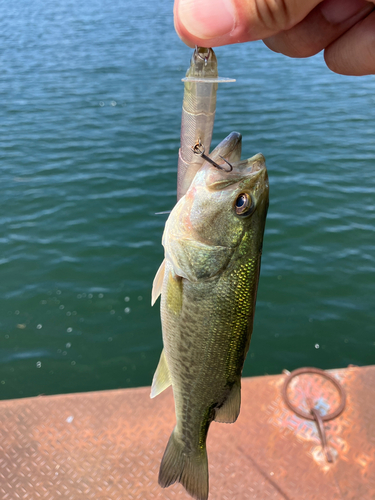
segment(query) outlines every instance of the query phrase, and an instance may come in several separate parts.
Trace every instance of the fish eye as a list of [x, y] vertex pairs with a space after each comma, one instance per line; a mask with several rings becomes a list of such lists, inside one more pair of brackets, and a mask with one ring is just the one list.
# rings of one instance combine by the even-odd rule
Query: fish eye
[[253, 211], [254, 207], [253, 199], [250, 195], [246, 193], [241, 193], [237, 198], [235, 204], [235, 210], [237, 215], [244, 216], [248, 215]]

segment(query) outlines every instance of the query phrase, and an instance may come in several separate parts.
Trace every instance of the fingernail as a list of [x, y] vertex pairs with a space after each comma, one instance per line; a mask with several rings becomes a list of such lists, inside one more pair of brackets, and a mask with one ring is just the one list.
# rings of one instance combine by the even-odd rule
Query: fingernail
[[327, 21], [333, 24], [338, 24], [343, 22], [349, 19], [359, 12], [363, 9], [369, 7], [369, 2], [365, 0], [324, 0], [321, 5], [320, 8], [323, 15]]
[[229, 33], [233, 30], [235, 23], [235, 14], [232, 2], [231, 0], [215, 0], [215, 2], [208, 0], [179, 0], [177, 6], [176, 12], [178, 17], [179, 22], [189, 33], [198, 38], [207, 39], [218, 37]]

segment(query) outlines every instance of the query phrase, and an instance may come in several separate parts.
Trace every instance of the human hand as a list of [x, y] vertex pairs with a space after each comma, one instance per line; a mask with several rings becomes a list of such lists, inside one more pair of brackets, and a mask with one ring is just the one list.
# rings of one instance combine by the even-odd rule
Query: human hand
[[176, 30], [183, 41], [190, 46], [212, 47], [261, 39], [271, 49], [291, 57], [309, 57], [323, 50], [326, 64], [332, 71], [347, 75], [356, 75], [375, 74], [375, 0], [199, 0], [175, 0], [174, 14]]

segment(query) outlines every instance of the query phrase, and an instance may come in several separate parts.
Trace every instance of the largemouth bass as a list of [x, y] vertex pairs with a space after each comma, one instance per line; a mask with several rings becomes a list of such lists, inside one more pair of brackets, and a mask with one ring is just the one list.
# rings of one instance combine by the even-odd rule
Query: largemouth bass
[[241, 375], [252, 332], [266, 215], [268, 206], [268, 180], [264, 157], [260, 154], [240, 162], [241, 136], [234, 132], [214, 150], [210, 157], [219, 162], [221, 156], [233, 162], [231, 173], [218, 169], [205, 162], [195, 176], [186, 194], [179, 200], [167, 220], [163, 236], [165, 259], [154, 280], [152, 302], [161, 294], [161, 313], [164, 348], [153, 381], [151, 397], [155, 396], [172, 384], [175, 403], [176, 424], [168, 443], [160, 466], [159, 483], [163, 488], [179, 481], [191, 496], [199, 500], [208, 499], [208, 467], [206, 447], [207, 432], [212, 421], [232, 423], [237, 419], [240, 409]]

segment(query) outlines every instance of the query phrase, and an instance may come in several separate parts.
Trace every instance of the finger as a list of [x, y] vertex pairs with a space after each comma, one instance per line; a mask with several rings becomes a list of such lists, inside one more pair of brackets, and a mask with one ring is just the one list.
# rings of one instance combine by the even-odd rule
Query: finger
[[176, 31], [185, 43], [190, 46], [196, 45], [210, 47], [249, 41], [269, 37], [279, 32], [290, 28], [301, 21], [321, 0], [191, 0], [175, 0], [174, 13]]
[[309, 57], [319, 52], [324, 49], [371, 12], [374, 7], [374, 4], [365, 0], [326, 0], [320, 4], [298, 24], [290, 29], [279, 33], [271, 37], [264, 40], [264, 42], [270, 49], [284, 54], [290, 57]]
[[340, 74], [357, 76], [375, 74], [375, 12], [372, 12], [369, 16], [356, 25], [326, 49], [324, 55], [327, 66], [333, 71]]

